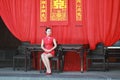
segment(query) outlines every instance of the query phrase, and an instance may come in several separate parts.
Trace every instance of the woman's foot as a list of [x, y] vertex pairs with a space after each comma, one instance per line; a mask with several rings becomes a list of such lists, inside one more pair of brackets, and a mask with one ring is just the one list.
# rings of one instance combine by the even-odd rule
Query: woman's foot
[[46, 72], [46, 75], [51, 75], [53, 73], [49, 72]]

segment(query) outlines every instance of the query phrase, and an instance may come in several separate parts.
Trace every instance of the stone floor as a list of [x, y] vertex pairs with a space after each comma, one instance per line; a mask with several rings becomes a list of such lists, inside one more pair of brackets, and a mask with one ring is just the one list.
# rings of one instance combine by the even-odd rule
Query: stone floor
[[26, 72], [23, 70], [19, 70], [13, 71], [13, 69], [11, 68], [0, 68], [0, 80], [120, 80], [120, 70], [112, 70], [104, 72], [102, 71], [89, 71], [82, 73], [77, 71], [73, 72], [75, 71], [70, 72], [72, 71], [65, 72], [67, 71], [65, 71], [61, 73], [52, 73], [52, 75], [45, 75], [45, 73], [40, 73], [39, 71], [35, 70], [28, 71]]

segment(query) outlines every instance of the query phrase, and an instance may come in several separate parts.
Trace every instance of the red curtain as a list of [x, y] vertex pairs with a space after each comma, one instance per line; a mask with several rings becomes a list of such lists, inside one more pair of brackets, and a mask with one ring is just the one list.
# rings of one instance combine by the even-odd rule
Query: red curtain
[[108, 0], [110, 1], [106, 0], [83, 0], [84, 2], [84, 8], [83, 6], [84, 14], [84, 26], [86, 26], [86, 28], [89, 44], [90, 42], [91, 48], [95, 49], [93, 48], [95, 48], [95, 44], [98, 42], [104, 42], [108, 47], [108, 45], [112, 45], [114, 43], [118, 40], [120, 39], [120, 0]]
[[31, 1], [25, 0], [0, 0], [1, 16], [3, 20], [7, 26], [9, 30], [10, 30], [13, 35], [22, 41], [28, 41], [35, 42], [35, 36], [36, 32], [35, 34], [36, 26], [37, 26], [36, 23], [35, 18], [36, 20], [36, 2], [32, 0]]
[[[73, 20], [73, 23], [72, 20], [72, 14], [72, 10], [71, 12], [73, 6], [72, 2], [69, 0], [68, 3], [68, 25], [50, 25], [53, 30], [53, 35], [57, 40], [59, 43], [64, 44], [84, 44], [89, 43], [92, 50], [93, 49], [94, 49], [97, 42], [104, 42], [106, 46], [111, 45], [120, 39], [120, 0], [82, 0], [83, 10], [83, 21], [82, 26], [76, 26]], [[0, 14], [3, 20], [12, 34], [20, 40], [23, 41], [31, 41], [31, 43], [36, 43], [40, 44], [41, 40], [41, 38], [45, 36], [44, 31], [45, 27], [41, 27], [39, 24], [38, 19], [39, 15], [38, 14], [39, 10], [38, 9], [38, 1], [40, 0], [0, 0]], [[73, 53], [69, 54], [69, 53], [65, 55], [65, 70], [79, 70], [80, 68], [78, 64], [79, 62], [79, 58], [77, 54]], [[39, 64], [39, 60], [38, 58], [38, 62]], [[74, 64], [74, 66], [72, 65], [70, 64]], [[39, 68], [39, 66], [36, 67]]]

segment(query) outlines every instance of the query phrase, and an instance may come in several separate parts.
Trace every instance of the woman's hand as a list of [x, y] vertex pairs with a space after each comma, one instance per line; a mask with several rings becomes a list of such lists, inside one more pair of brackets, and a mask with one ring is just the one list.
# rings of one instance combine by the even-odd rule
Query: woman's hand
[[52, 51], [52, 50], [45, 49], [44, 51], [48, 53]]

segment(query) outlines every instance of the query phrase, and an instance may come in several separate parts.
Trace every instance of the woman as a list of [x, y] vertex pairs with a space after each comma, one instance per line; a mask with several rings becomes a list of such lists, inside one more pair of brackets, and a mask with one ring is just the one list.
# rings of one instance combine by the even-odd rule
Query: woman
[[46, 37], [43, 38], [41, 43], [41, 47], [43, 50], [44, 51], [41, 55], [42, 60], [44, 65], [45, 65], [46, 69], [46, 74], [49, 75], [51, 74], [51, 71], [49, 58], [54, 57], [55, 53], [54, 49], [58, 46], [57, 45], [55, 38], [51, 36], [52, 32], [51, 28], [47, 27], [45, 30], [46, 34]]

